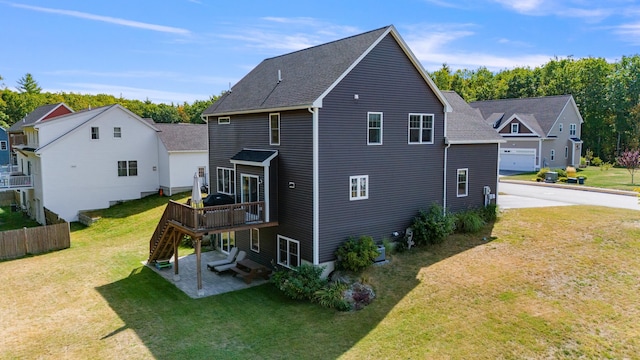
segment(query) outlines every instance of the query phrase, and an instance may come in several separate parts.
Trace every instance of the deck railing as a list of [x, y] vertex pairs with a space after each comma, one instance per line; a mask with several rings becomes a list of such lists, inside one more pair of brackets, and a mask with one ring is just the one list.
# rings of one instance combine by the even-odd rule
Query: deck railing
[[184, 227], [197, 232], [211, 230], [217, 230], [242, 226], [249, 224], [260, 223], [264, 222], [264, 201], [198, 208], [194, 208], [188, 205], [172, 201], [168, 204], [169, 208], [168, 219], [176, 222], [180, 224]]
[[0, 174], [0, 189], [20, 188], [31, 187], [33, 186], [32, 176], [24, 175], [18, 175]]

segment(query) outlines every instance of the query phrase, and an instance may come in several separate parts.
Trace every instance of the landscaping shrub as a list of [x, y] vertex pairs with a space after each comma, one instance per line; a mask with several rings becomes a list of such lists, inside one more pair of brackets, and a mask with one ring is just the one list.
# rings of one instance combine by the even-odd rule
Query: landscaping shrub
[[479, 210], [469, 209], [455, 214], [456, 222], [456, 232], [465, 233], [477, 233], [483, 228], [486, 223], [481, 215]]
[[455, 225], [456, 221], [455, 216], [446, 211], [439, 204], [433, 204], [428, 211], [420, 210], [419, 214], [414, 218], [412, 226], [413, 230], [415, 245], [437, 244], [443, 242], [445, 238], [455, 230]]
[[495, 221], [497, 220], [498, 212], [498, 208], [497, 204], [489, 204], [489, 205], [480, 209], [480, 214], [482, 218], [486, 223], [490, 223]]
[[320, 290], [327, 284], [328, 280], [321, 277], [325, 267], [316, 266], [309, 264], [303, 264], [292, 269], [281, 268], [276, 270], [272, 276], [270, 281], [287, 296], [293, 299], [300, 300], [308, 300], [313, 301], [316, 292]]
[[599, 157], [593, 157], [593, 159], [591, 161], [591, 165], [600, 167], [603, 163], [603, 159], [602, 161]]
[[335, 253], [337, 260], [337, 265], [338, 269], [342, 269], [354, 271], [359, 271], [371, 265], [380, 254], [375, 243], [370, 236], [362, 236], [358, 239], [351, 237], [337, 249]]
[[546, 177], [546, 173], [550, 171], [550, 168], [546, 167], [544, 168], [542, 168], [537, 172], [536, 177], [541, 180], [544, 181]]
[[314, 300], [322, 306], [324, 307], [331, 308], [341, 311], [346, 311], [351, 309], [350, 303], [345, 299], [344, 295], [345, 291], [349, 288], [348, 284], [340, 282], [331, 282], [321, 289], [314, 293]]

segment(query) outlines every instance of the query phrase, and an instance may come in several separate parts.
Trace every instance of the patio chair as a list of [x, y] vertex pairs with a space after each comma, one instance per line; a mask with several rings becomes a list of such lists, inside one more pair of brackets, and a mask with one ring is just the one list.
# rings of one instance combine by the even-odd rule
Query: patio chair
[[234, 262], [238, 253], [238, 249], [239, 248], [235, 247], [229, 251], [228, 256], [224, 259], [212, 261], [207, 263], [207, 268], [212, 271], [215, 266], [225, 265], [226, 264], [230, 264]]
[[244, 251], [239, 251], [237, 256], [234, 262], [232, 263], [216, 266], [212, 270], [218, 273], [226, 271], [236, 266], [237, 262], [238, 262], [242, 260], [246, 257], [246, 252]]

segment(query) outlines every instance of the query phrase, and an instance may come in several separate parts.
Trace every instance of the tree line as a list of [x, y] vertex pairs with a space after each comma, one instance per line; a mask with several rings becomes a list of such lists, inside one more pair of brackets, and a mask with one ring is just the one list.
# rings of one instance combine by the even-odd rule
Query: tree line
[[523, 67], [493, 72], [484, 67], [473, 70], [467, 69], [452, 71], [447, 64], [430, 74], [438, 87], [443, 90], [454, 90], [468, 102], [485, 100], [563, 95], [569, 94], [573, 95], [584, 121], [582, 132], [583, 148], [592, 150], [594, 155], [611, 162], [624, 151], [628, 149], [638, 149], [640, 145], [640, 55], [626, 56], [615, 62], [609, 62], [603, 58], [590, 58], [575, 59], [571, 57], [564, 59], [555, 58], [543, 65], [535, 68]]
[[119, 104], [142, 118], [150, 118], [159, 123], [204, 123], [200, 116], [205, 109], [217, 100], [218, 96], [212, 96], [206, 100], [197, 100], [192, 103], [173, 104], [157, 104], [150, 101], [131, 100], [106, 94], [92, 95], [61, 92], [57, 93], [43, 92], [38, 82], [28, 73], [17, 81], [16, 91], [4, 86], [0, 91], [0, 126], [6, 128], [19, 121], [39, 106], [63, 102], [75, 111], [91, 108], [95, 108], [108, 105]]
[[[480, 67], [474, 70], [462, 69], [454, 71], [446, 64], [430, 75], [440, 90], [454, 90], [468, 102], [484, 100], [562, 95], [569, 94], [573, 95], [584, 121], [582, 128], [583, 148], [592, 151], [594, 155], [606, 161], [612, 161], [626, 149], [640, 149], [640, 55], [625, 56], [614, 62], [609, 62], [605, 59], [592, 57], [577, 59], [571, 57], [563, 59], [555, 58], [538, 67], [520, 67], [493, 72], [486, 67]], [[157, 122], [174, 123], [178, 122], [201, 123], [200, 114], [219, 97], [213, 96], [206, 100], [198, 100], [190, 104], [156, 104], [149, 101], [130, 100], [110, 95], [86, 95], [71, 93], [44, 93], [29, 73], [18, 81], [17, 92], [6, 87], [0, 90], [0, 126], [8, 127], [41, 105], [63, 102], [75, 110], [118, 103], [143, 118], [151, 118]]]

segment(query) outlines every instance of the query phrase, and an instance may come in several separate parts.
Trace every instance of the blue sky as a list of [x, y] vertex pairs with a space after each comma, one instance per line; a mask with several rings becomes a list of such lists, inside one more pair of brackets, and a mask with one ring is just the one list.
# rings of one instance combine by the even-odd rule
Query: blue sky
[[494, 71], [521, 66], [538, 67], [554, 57], [601, 57], [617, 62], [622, 56], [640, 53], [640, 0], [484, 0], [304, 1], [130, 0], [89, 1], [83, 0], [31, 0], [9, 1], [0, 0], [0, 22], [4, 34], [0, 54], [0, 84], [15, 90], [18, 79], [30, 72], [45, 92], [106, 93], [127, 98], [169, 103], [191, 102], [219, 94], [238, 81], [263, 59], [393, 24], [428, 71], [437, 70], [445, 62], [453, 69], [487, 67]]

